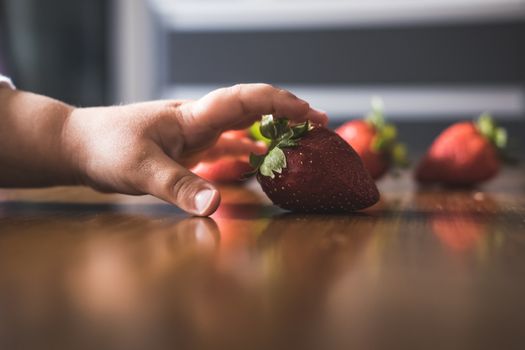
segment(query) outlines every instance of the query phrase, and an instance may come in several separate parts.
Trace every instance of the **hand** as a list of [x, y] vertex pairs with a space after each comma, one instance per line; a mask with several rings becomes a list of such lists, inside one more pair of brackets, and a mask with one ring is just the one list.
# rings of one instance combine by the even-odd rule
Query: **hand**
[[224, 131], [247, 128], [263, 114], [283, 115], [295, 122], [310, 121], [324, 125], [328, 122], [326, 114], [311, 108], [308, 104], [286, 91], [264, 84], [249, 84], [216, 90], [197, 101], [156, 101], [124, 106], [78, 109], [73, 110], [64, 123], [62, 134], [64, 144], [78, 182], [106, 192], [117, 192], [135, 195], [150, 194], [176, 205], [191, 214], [206, 216], [212, 214], [220, 204], [220, 195], [216, 187], [186, 169], [201, 161], [210, 161], [224, 154], [239, 155], [262, 151], [261, 146], [245, 140], [237, 140], [219, 137]]

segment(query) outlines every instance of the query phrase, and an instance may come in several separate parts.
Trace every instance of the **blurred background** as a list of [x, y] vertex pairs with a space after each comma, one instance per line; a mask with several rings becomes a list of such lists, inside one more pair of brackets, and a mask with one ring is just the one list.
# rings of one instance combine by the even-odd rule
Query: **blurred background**
[[18, 87], [44, 94], [81, 106], [122, 103], [159, 98], [197, 98], [215, 88], [241, 82], [267, 82], [287, 88], [330, 114], [334, 126], [350, 118], [360, 117], [369, 110], [371, 96], [381, 96], [385, 102], [386, 115], [399, 124], [400, 137], [415, 149], [424, 148], [443, 126], [462, 118], [471, 119], [488, 110], [519, 140], [525, 133], [525, 0], [165, 0], [0, 0], [0, 71], [10, 75]]

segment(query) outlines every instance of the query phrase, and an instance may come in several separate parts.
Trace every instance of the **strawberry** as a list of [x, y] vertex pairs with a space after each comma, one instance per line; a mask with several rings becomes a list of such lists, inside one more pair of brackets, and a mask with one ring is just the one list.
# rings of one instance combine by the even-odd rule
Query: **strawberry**
[[379, 100], [374, 100], [372, 104], [373, 108], [372, 112], [364, 119], [359, 119], [350, 121], [339, 127], [336, 131], [340, 136], [354, 148], [361, 158], [366, 168], [374, 179], [379, 179], [390, 169], [392, 165], [403, 166], [409, 165], [406, 159], [406, 150], [404, 145], [397, 142], [397, 131], [394, 125], [385, 122], [383, 114], [382, 102]]
[[[191, 171], [203, 178], [209, 181], [217, 183], [235, 183], [243, 181], [243, 175], [251, 170], [247, 156], [225, 156], [217, 160], [209, 162], [201, 162], [192, 168]], [[241, 140], [241, 139], [248, 138], [249, 134], [248, 130], [229, 130], [231, 131], [224, 132], [222, 136], [229, 138]]]
[[240, 139], [246, 137], [250, 137], [250, 133], [248, 129], [243, 129], [239, 130], [230, 130], [223, 133], [224, 134], [231, 136], [232, 138], [236, 138]]
[[247, 160], [246, 159], [230, 157], [226, 157], [213, 162], [202, 162], [197, 164], [192, 170], [197, 175], [209, 181], [217, 183], [233, 183], [242, 181], [244, 175], [252, 169]]
[[250, 161], [257, 174], [257, 179], [265, 192], [274, 204], [288, 210], [306, 212], [348, 212], [363, 209], [376, 203], [379, 199], [379, 192], [371, 176], [365, 169], [361, 160], [355, 151], [339, 136], [334, 132], [323, 127], [314, 127], [308, 123], [293, 126], [285, 119], [278, 119], [274, 120], [272, 116], [264, 116], [261, 125], [261, 134], [272, 141], [267, 154], [260, 156], [252, 155]]
[[448, 185], [461, 186], [474, 185], [493, 178], [500, 170], [500, 151], [505, 147], [507, 138], [505, 130], [497, 126], [488, 114], [482, 114], [476, 122], [458, 122], [445, 129], [435, 140], [418, 166], [415, 176], [418, 181], [424, 183], [440, 183]]

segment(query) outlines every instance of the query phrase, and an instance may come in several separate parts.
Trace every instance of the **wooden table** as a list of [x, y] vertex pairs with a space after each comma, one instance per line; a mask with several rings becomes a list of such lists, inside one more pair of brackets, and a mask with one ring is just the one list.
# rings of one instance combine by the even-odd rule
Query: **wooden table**
[[103, 195], [81, 188], [0, 191], [0, 349], [366, 349], [381, 348], [498, 349], [525, 348], [525, 173], [523, 167], [505, 171], [499, 178], [480, 189], [464, 190], [418, 189], [407, 174], [381, 181], [382, 201], [368, 211], [351, 215], [325, 216], [288, 214], [270, 205], [253, 182], [244, 187], [223, 189], [224, 204], [212, 218], [190, 218], [175, 208], [150, 197]]

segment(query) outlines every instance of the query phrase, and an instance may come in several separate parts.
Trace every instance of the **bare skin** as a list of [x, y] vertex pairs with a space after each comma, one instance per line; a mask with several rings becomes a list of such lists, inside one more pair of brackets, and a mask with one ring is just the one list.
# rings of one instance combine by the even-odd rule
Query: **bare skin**
[[296, 122], [310, 120], [315, 123], [327, 124], [327, 115], [310, 107], [308, 103], [283, 90], [264, 84], [246, 84], [216, 90], [196, 101], [156, 101], [123, 106], [88, 108], [76, 108], [46, 97], [0, 87], [0, 187], [37, 187], [63, 185], [87, 185], [101, 191], [137, 195], [150, 194], [178, 206], [190, 214], [204, 216], [212, 214], [220, 204], [220, 194], [215, 186], [192, 173], [187, 169], [202, 161], [211, 161], [225, 155], [241, 156], [253, 152], [263, 152], [262, 146], [247, 139], [234, 140], [220, 137], [224, 131], [246, 128], [265, 114], [284, 116]]

